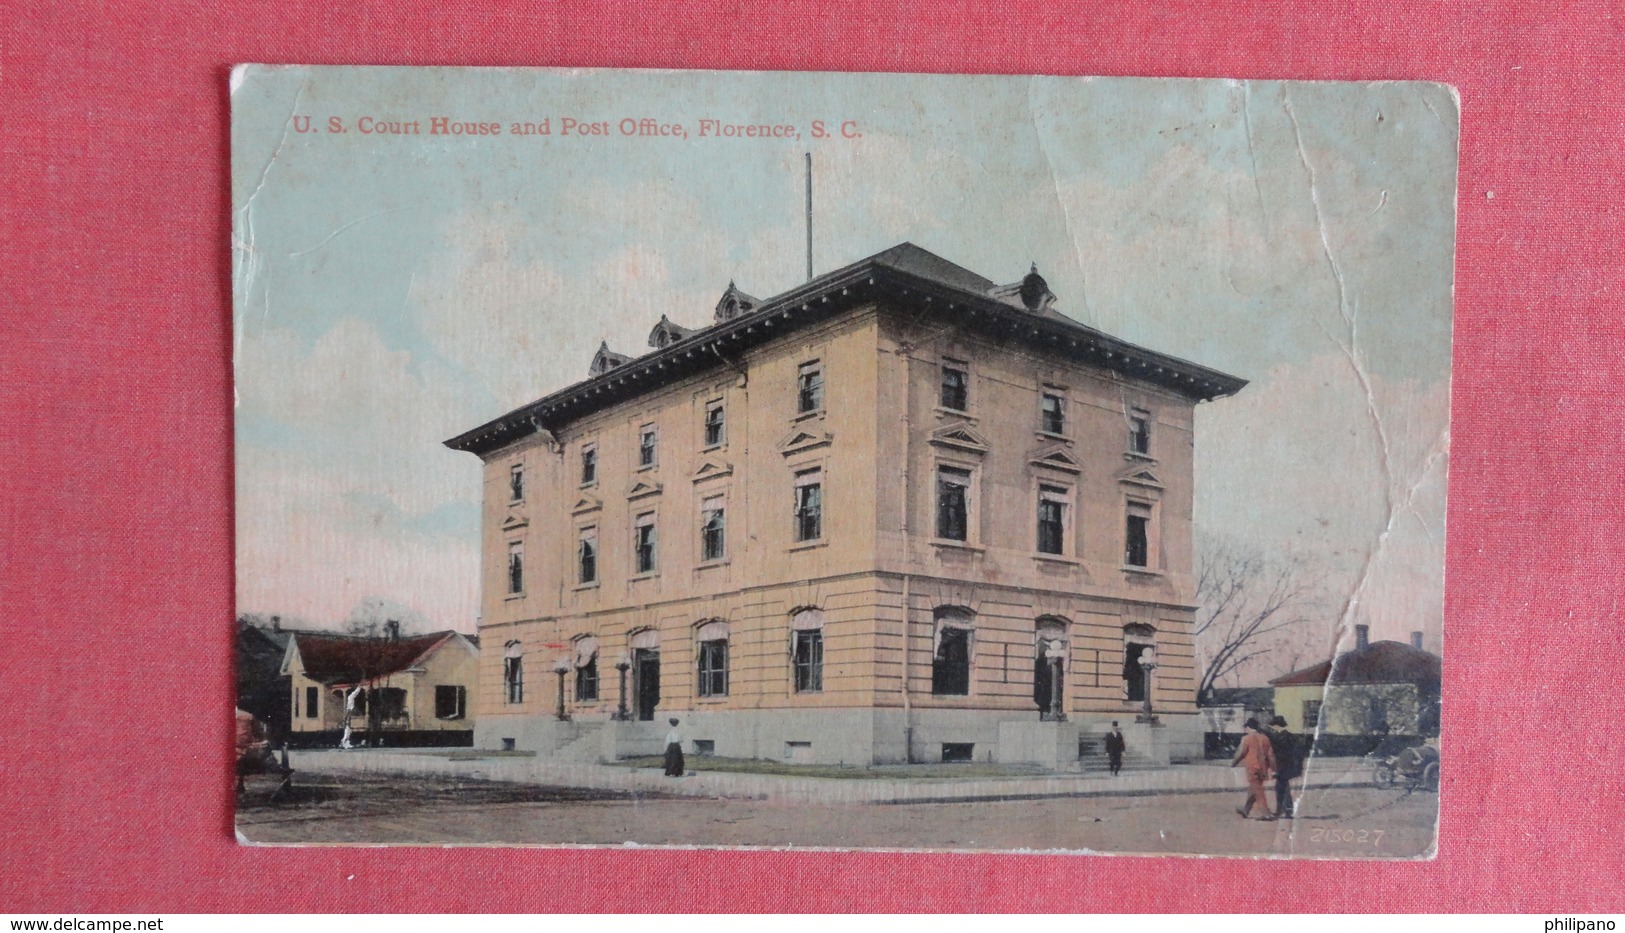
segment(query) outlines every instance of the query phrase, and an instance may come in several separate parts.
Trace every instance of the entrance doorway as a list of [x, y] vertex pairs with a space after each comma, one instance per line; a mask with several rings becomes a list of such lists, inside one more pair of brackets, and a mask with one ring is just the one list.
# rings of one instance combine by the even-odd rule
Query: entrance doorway
[[1057, 720], [1065, 718], [1059, 714], [1062, 710], [1056, 707], [1055, 702], [1061, 691], [1057, 689], [1061, 675], [1058, 661], [1048, 658], [1041, 647], [1035, 662], [1034, 675], [1034, 700], [1038, 707], [1043, 721]]
[[1133, 702], [1143, 702], [1146, 697], [1146, 674], [1144, 668], [1138, 663], [1140, 658], [1152, 646], [1138, 643], [1128, 643], [1125, 647], [1125, 657], [1123, 675], [1126, 685], [1126, 700]]
[[1064, 674], [1064, 660], [1067, 654], [1066, 621], [1057, 617], [1039, 617], [1036, 626], [1033, 690], [1033, 699], [1039, 710], [1041, 721], [1065, 721]]
[[637, 718], [641, 721], [653, 721], [660, 698], [660, 662], [658, 649], [638, 648], [634, 652], [634, 692], [636, 699]]

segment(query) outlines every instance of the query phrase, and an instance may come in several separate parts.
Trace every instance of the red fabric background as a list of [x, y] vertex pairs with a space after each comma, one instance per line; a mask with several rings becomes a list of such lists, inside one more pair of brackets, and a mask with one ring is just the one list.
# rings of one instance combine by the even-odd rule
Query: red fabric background
[[[725, 2], [648, 5], [610, 3], [374, 2], [350, 8], [326, 0], [6, 3], [0, 21], [0, 337], [4, 570], [0, 574], [0, 910], [154, 911], [935, 910], [1505, 910], [1543, 912], [1625, 909], [1625, 732], [1619, 710], [1625, 453], [1621, 414], [1621, 190], [1625, 172], [1625, 8], [1603, 3], [1449, 5], [1422, 0], [1244, 3], [1216, 12], [1193, 0], [1071, 8], [1014, 0], [979, 9], [948, 3], [785, 3], [768, 13]], [[233, 62], [534, 65], [1442, 80], [1459, 87], [1463, 106], [1446, 638], [1446, 773], [1439, 858], [1418, 864], [959, 855], [392, 849], [248, 849], [233, 844], [227, 738], [233, 596], [227, 72]]]

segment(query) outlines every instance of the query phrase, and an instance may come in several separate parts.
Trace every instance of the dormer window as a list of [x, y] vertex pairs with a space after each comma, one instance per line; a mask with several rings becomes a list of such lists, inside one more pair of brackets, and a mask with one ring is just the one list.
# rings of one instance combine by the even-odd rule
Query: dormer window
[[607, 342], [601, 342], [600, 348], [595, 355], [589, 367], [589, 377], [597, 377], [631, 361], [631, 357], [608, 349]]
[[753, 311], [759, 304], [758, 300], [738, 290], [731, 280], [728, 287], [716, 306], [715, 315], [716, 322], [720, 323], [730, 321], [742, 315]]
[[649, 346], [658, 349], [664, 349], [678, 342], [693, 333], [692, 329], [683, 327], [672, 322], [663, 314], [660, 320], [651, 331], [649, 339]]

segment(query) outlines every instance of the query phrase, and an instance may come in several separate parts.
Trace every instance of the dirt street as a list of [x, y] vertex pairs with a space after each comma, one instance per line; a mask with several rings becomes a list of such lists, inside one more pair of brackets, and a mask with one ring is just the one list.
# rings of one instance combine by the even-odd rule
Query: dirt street
[[1432, 847], [1438, 795], [1362, 787], [1336, 787], [1312, 792], [1302, 801], [1299, 820], [1244, 821], [1234, 812], [1243, 795], [1231, 792], [899, 805], [824, 805], [656, 796], [467, 781], [301, 773], [298, 794], [286, 803], [266, 804], [264, 789], [252, 789], [239, 809], [238, 828], [249, 841], [271, 843], [581, 844], [990, 850], [1086, 850], [1127, 853], [1181, 853], [1372, 858], [1417, 857]]

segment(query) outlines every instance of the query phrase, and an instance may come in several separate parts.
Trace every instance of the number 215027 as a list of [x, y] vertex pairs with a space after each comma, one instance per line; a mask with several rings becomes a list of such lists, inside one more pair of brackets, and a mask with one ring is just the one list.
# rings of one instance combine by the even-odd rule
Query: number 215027
[[1386, 830], [1348, 829], [1317, 827], [1310, 830], [1310, 842], [1371, 844], [1378, 847]]

